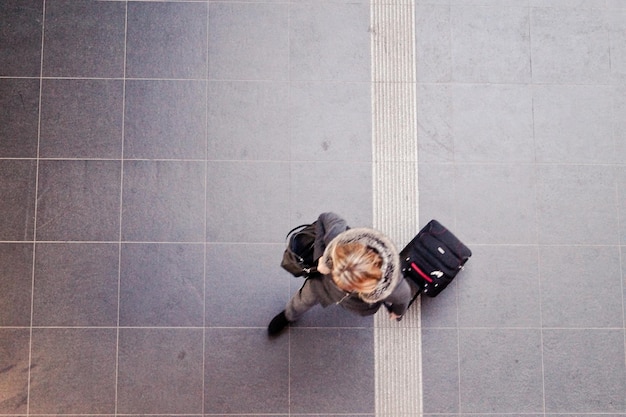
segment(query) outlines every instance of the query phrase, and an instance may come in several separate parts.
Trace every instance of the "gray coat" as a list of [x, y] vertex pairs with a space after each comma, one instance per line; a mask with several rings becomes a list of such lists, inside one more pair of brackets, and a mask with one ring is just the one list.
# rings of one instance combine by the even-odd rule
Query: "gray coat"
[[333, 213], [322, 213], [318, 218], [314, 251], [314, 259], [319, 259], [319, 262], [326, 262], [328, 254], [334, 245], [340, 242], [347, 242], [356, 241], [374, 249], [381, 255], [383, 261], [382, 268], [383, 276], [376, 290], [369, 294], [360, 296], [355, 293], [348, 293], [338, 288], [332, 279], [331, 275], [319, 275], [315, 278], [310, 278], [311, 289], [318, 297], [322, 306], [326, 307], [332, 304], [338, 304], [347, 309], [364, 316], [375, 314], [384, 302], [396, 315], [403, 315], [407, 308], [412, 296], [411, 288], [399, 271], [400, 265], [398, 251], [390, 240], [383, 234], [373, 229], [360, 228], [350, 229], [344, 219]]

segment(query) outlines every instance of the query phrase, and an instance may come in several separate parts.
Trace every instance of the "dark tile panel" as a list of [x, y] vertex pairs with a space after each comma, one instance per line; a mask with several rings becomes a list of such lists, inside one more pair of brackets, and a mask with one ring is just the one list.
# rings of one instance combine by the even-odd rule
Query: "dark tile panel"
[[207, 4], [202, 2], [193, 3], [131, 2], [128, 5], [128, 18], [126, 64], [126, 76], [130, 78], [178, 78], [191, 79], [206, 78], [208, 49], [207, 44]]
[[202, 242], [204, 238], [205, 194], [205, 163], [192, 161], [125, 161], [124, 168], [122, 230], [122, 239], [126, 241], [176, 242]]
[[290, 341], [290, 408], [292, 413], [354, 414], [363, 413], [373, 413], [375, 408], [374, 393], [374, 376], [375, 372], [374, 353], [374, 333], [372, 329], [291, 329], [289, 333]]
[[119, 80], [44, 80], [42, 85], [40, 157], [45, 158], [89, 158], [120, 159], [122, 150], [123, 81]]
[[206, 327], [266, 327], [272, 317], [284, 308], [289, 295], [289, 283], [294, 278], [279, 267], [285, 245], [277, 244], [211, 244], [207, 245], [206, 268]]
[[35, 188], [37, 171], [36, 160], [0, 160], [0, 212], [3, 220], [0, 224], [0, 240], [7, 241], [33, 240], [35, 206]]
[[248, 161], [219, 161], [207, 163], [207, 242], [233, 242], [272, 243], [283, 242], [287, 231], [291, 229], [289, 221], [289, 164], [284, 162]]
[[626, 369], [624, 363], [624, 329], [555, 329], [543, 331], [543, 359], [545, 370], [545, 407], [547, 412], [560, 412], [565, 410], [575, 413], [620, 413], [626, 410]]
[[265, 329], [245, 329], [223, 328], [223, 329], [206, 329], [205, 365], [204, 408], [206, 414], [250, 414], [269, 413], [284, 414], [289, 412], [289, 371], [290, 365], [288, 349], [289, 345], [287, 337], [269, 339]]
[[120, 329], [119, 341], [118, 404], [117, 412], [123, 414], [202, 414], [203, 348], [202, 329]]
[[121, 169], [119, 161], [70, 160], [50, 160], [40, 162], [38, 192], [37, 237], [38, 241], [118, 241], [119, 235]]
[[120, 326], [203, 326], [204, 298], [204, 245], [174, 244], [122, 244], [120, 282]]
[[460, 411], [471, 413], [538, 413], [543, 411], [543, 387], [542, 383], [543, 373], [541, 349], [541, 332], [537, 329], [459, 329], [460, 375]]
[[0, 3], [0, 76], [24, 76], [35, 77], [40, 75], [41, 65], [42, 26], [43, 18], [43, 0], [5, 0]]
[[44, 44], [43, 75], [53, 77], [122, 77], [124, 73], [124, 45], [126, 10], [125, 2], [109, 1], [102, 2], [90, 0], [77, 1], [71, 0], [47, 0], [46, 5]]
[[118, 306], [118, 266], [119, 244], [57, 244], [36, 244], [33, 314], [33, 326], [116, 326]]
[[29, 243], [2, 243], [0, 246], [0, 269], [2, 272], [0, 275], [0, 326], [29, 326], [31, 322], [32, 265], [33, 259], [33, 245]]
[[0, 157], [33, 158], [37, 157], [38, 129], [39, 107], [39, 81], [34, 79], [0, 79], [0, 122]]
[[54, 328], [52, 329], [34, 329], [32, 339], [32, 363], [29, 402], [31, 414], [111, 414], [115, 412], [116, 329], [66, 329]]
[[[317, 305], [309, 311], [297, 322], [290, 326], [300, 328], [335, 327], [372, 328], [374, 323], [373, 316], [361, 316], [353, 312], [336, 305], [332, 305], [325, 308], [321, 307], [321, 305]], [[302, 278], [295, 278], [291, 280], [292, 290], [291, 297], [300, 288], [303, 283]]]
[[2, 381], [2, 397], [0, 397], [0, 413], [10, 415], [26, 414], [28, 398], [29, 349], [30, 333], [30, 329], [6, 329], [0, 328], [0, 381]]
[[126, 84], [125, 100], [124, 141], [124, 157], [131, 159], [204, 159], [206, 155], [206, 133], [207, 129], [206, 116], [206, 81], [128, 80]]

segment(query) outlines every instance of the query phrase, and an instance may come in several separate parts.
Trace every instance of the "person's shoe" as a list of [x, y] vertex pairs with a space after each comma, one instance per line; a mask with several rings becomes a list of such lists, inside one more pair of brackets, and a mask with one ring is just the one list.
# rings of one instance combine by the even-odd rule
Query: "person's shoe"
[[268, 327], [268, 335], [273, 336], [278, 335], [290, 322], [285, 315], [285, 311], [283, 310], [277, 315], [272, 319]]

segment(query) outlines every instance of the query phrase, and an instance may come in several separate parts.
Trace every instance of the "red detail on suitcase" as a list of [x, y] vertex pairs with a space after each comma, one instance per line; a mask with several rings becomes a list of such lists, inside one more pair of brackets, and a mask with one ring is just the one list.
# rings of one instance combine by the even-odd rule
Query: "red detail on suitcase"
[[413, 261], [411, 264], [411, 265], [414, 270], [423, 278], [430, 283], [434, 282], [433, 281], [430, 277], [423, 272]]

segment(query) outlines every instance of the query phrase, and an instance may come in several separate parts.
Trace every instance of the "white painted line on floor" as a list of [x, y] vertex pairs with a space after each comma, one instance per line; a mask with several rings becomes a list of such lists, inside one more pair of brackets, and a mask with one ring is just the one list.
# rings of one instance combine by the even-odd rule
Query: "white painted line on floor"
[[[417, 233], [419, 225], [418, 211], [416, 77], [415, 52], [415, 0], [370, 0], [371, 14], [372, 114], [373, 185], [373, 226], [389, 235], [400, 249]], [[383, 308], [375, 317], [375, 391], [377, 416], [420, 416], [422, 411], [421, 344], [421, 327], [420, 304], [418, 299], [401, 322], [391, 321]]]

